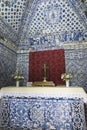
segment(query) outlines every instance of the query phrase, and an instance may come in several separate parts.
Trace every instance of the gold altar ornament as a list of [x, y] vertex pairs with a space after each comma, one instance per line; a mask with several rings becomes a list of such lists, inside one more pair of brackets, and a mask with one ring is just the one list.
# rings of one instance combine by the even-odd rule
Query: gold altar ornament
[[56, 85], [52, 82], [54, 81], [47, 81], [47, 69], [49, 69], [47, 64], [45, 62], [43, 65], [43, 81], [36, 81], [32, 83], [32, 86], [46, 86], [44, 87], [49, 86], [54, 86]]

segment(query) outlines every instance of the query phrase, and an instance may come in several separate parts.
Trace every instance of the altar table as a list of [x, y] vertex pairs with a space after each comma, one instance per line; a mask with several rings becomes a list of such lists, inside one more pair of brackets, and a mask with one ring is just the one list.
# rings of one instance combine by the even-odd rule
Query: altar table
[[7, 88], [2, 88], [0, 91], [0, 116], [1, 114], [0, 122], [0, 126], [1, 130], [86, 130], [86, 124], [84, 108], [84, 103], [87, 103], [87, 96], [83, 88], [79, 87], [68, 87], [70, 88], [62, 87], [17, 87], [19, 88], [13, 87], [5, 87]]

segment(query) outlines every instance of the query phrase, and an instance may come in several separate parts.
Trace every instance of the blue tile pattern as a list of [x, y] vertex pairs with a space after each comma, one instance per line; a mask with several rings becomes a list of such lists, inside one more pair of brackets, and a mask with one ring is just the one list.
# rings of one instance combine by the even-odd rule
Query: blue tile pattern
[[1, 0], [0, 3], [0, 17], [1, 15], [0, 22], [0, 35], [5, 38], [9, 40], [18, 45], [19, 44], [22, 32], [23, 29], [25, 24], [28, 13], [29, 11], [30, 13], [30, 8], [33, 1], [34, 0]]
[[22, 14], [23, 14], [25, 8], [26, 2], [25, 0], [20, 0], [22, 1], [16, 0], [9, 0], [6, 2], [5, 0], [1, 0], [0, 4], [1, 10], [1, 16], [5, 21], [6, 22], [17, 32], [19, 28], [19, 26], [21, 23]]
[[2, 45], [2, 41], [0, 44], [0, 87], [8, 86], [13, 85], [14, 85], [14, 82], [12, 78], [12, 74], [14, 73], [16, 68], [16, 64], [17, 60], [16, 59], [17, 57], [16, 52], [7, 46], [6, 47], [3, 43]]
[[8, 24], [3, 21], [5, 20], [0, 19], [0, 40], [2, 36], [3, 39], [6, 39], [11, 42], [11, 43], [16, 45], [17, 44], [16, 40], [17, 42], [17, 34], [13, 31], [11, 27], [7, 25]]
[[[11, 33], [13, 29], [15, 33], [16, 31], [18, 43], [21, 41], [19, 39], [22, 35], [23, 39], [28, 33], [30, 38], [30, 35], [33, 35], [37, 33], [41, 33], [42, 29], [43, 31], [45, 28], [47, 33], [52, 32], [61, 32], [74, 30], [74, 31], [78, 30], [82, 31], [85, 29], [87, 29], [87, 18], [84, 12], [86, 10], [87, 6], [87, 2], [85, 0], [84, 5], [81, 1], [81, 0], [60, 0], [53, 0], [49, 1], [43, 0], [1, 0], [0, 5], [1, 9], [0, 10], [1, 19], [5, 20], [4, 21], [4, 25], [8, 24], [7, 25], [7, 29], [11, 29], [9, 31], [10, 35], [8, 36], [12, 38]], [[3, 36], [6, 35], [7, 37], [8, 33], [4, 33]], [[4, 31], [3, 27], [2, 25], [1, 29]], [[28, 28], [28, 32], [26, 32], [27, 30]], [[22, 33], [22, 31], [23, 32], [23, 36]], [[14, 37], [13, 38], [14, 40]]]
[[62, 1], [58, 0], [54, 1], [56, 0], [49, 1], [51, 0], [46, 1], [44, 0], [43, 1], [39, 0], [40, 1], [35, 0], [32, 4], [30, 13], [28, 15], [26, 19], [26, 23], [24, 28], [23, 30], [23, 34], [21, 38], [21, 43], [19, 49], [25, 49], [31, 48], [35, 51], [42, 50], [46, 49], [45, 50], [53, 48], [53, 49], [60, 48], [65, 43], [71, 43], [78, 42], [87, 41], [87, 36], [86, 25], [82, 24], [86, 22], [83, 22], [84, 20], [79, 19], [78, 13], [79, 9], [77, 12], [75, 5], [75, 1], [70, 0], [72, 1], [64, 0]]
[[18, 69], [22, 74], [24, 78], [24, 80], [20, 82], [20, 85], [26, 86], [28, 79], [29, 75], [28, 71], [29, 73], [29, 52], [21, 52], [23, 53], [18, 53], [17, 56], [17, 67]]
[[[25, 74], [23, 76], [27, 78], [29, 74], [27, 73], [28, 69], [28, 62], [25, 58], [25, 63], [23, 55], [26, 53], [27, 58], [28, 56], [29, 51], [35, 51], [48, 50], [64, 48], [65, 50], [65, 54], [66, 70], [69, 71], [70, 71], [70, 67], [73, 74], [74, 72], [74, 76], [70, 84], [76, 86], [82, 86], [87, 92], [87, 86], [85, 66], [87, 66], [87, 58], [86, 60], [87, 54], [86, 52], [87, 48], [87, 44], [83, 44], [83, 42], [86, 43], [87, 39], [87, 35], [86, 22], [83, 21], [86, 19], [86, 18], [82, 12], [81, 12], [83, 5], [81, 2], [72, 0], [68, 1], [70, 0], [51, 0], [53, 1], [47, 0], [49, 1], [43, 0], [44, 1], [38, 0], [40, 1], [36, 0], [33, 3], [32, 1], [31, 11], [32, 12], [28, 13], [28, 17], [24, 19], [26, 19], [26, 23], [24, 28], [22, 37], [21, 38], [21, 42], [19, 46], [19, 57], [18, 64], [20, 69], [22, 63], [22, 69]], [[78, 69], [78, 74], [76, 74], [75, 70], [77, 71]], [[81, 60], [81, 63], [78, 62]], [[67, 46], [63, 46], [66, 45], [67, 43]], [[71, 46], [68, 45], [72, 44], [71, 45]], [[82, 76], [79, 75], [84, 75]], [[26, 80], [25, 83], [26, 85]], [[22, 52], [23, 50], [23, 54]], [[82, 72], [81, 70], [82, 68]]]
[[84, 105], [82, 99], [71, 99], [53, 98], [40, 98], [42, 97], [37, 98], [29, 97], [30, 98], [22, 97], [3, 97], [1, 100], [1, 111], [0, 109], [1, 117], [1, 123], [0, 127], [8, 130], [23, 130], [21, 129], [30, 130], [59, 130], [63, 129], [70, 130], [78, 130], [76, 129], [82, 130], [86, 130], [85, 122]]
[[81, 30], [81, 32], [84, 28], [85, 29], [83, 25], [81, 24], [83, 23], [80, 23], [79, 19], [75, 11], [73, 11], [73, 6], [71, 9], [71, 7], [67, 1], [67, 0], [62, 1], [58, 0], [54, 1], [56, 0], [51, 1], [47, 0], [49, 1], [39, 1], [39, 2], [36, 0], [36, 3], [33, 3], [35, 4], [31, 6], [34, 6], [32, 10], [32, 16], [30, 20], [30, 15], [28, 15], [27, 20], [27, 25], [25, 26], [25, 30], [23, 31], [25, 31], [27, 27], [28, 29], [28, 35], [33, 35], [37, 33], [41, 33], [41, 31], [46, 30], [46, 33], [55, 32], [61, 32], [75, 30], [75, 31], [77, 30]]
[[73, 9], [76, 13], [78, 16], [80, 21], [84, 26], [87, 30], [87, 17], [84, 12], [86, 9], [87, 11], [87, 1], [83, 1], [85, 2], [83, 4], [82, 0], [67, 0], [71, 7], [72, 9], [73, 7]]
[[[17, 56], [17, 67], [21, 70], [23, 75], [25, 79], [22, 85], [26, 85], [29, 76], [28, 71], [29, 73], [28, 67], [29, 69], [29, 52], [32, 51], [39, 51], [57, 49], [64, 48], [65, 50], [65, 55], [66, 69], [67, 71], [71, 71], [74, 73], [74, 77], [71, 82], [71, 85], [78, 86], [82, 86], [87, 92], [87, 82], [86, 78], [87, 78], [86, 74], [87, 60], [87, 44], [83, 44], [83, 42], [87, 43], [87, 17], [84, 13], [85, 9], [87, 9], [87, 2], [82, 3], [82, 0], [29, 0], [8, 0], [7, 4], [5, 0], [1, 0], [0, 4], [1, 10], [0, 8], [1, 13], [0, 26], [0, 35], [4, 38], [9, 39], [7, 40], [11, 42], [11, 44], [19, 46], [19, 50]], [[10, 79], [8, 79], [7, 72], [8, 73], [10, 77], [11, 73], [15, 71], [14, 69], [16, 65], [16, 58], [13, 53], [15, 52], [12, 48], [13, 52], [9, 52], [9, 57], [12, 56], [12, 63], [8, 60], [6, 51], [1, 52], [0, 54], [2, 53], [1, 57], [3, 66], [7, 69], [9, 65], [11, 66], [6, 73], [6, 75], [2, 73], [3, 82], [9, 80], [9, 83], [4, 84], [6, 85], [11, 85], [10, 83], [11, 83]], [[74, 72], [78, 70], [78, 74]], [[7, 58], [2, 58], [4, 57], [5, 54]], [[68, 44], [67, 47], [63, 45]], [[12, 67], [13, 71], [9, 69], [11, 69]], [[69, 46], [70, 43], [72, 46]], [[14, 56], [14, 60], [13, 62], [13, 58]]]
[[69, 72], [73, 74], [73, 77], [71, 81], [71, 85], [74, 86], [83, 86], [83, 87], [87, 92], [87, 68], [86, 70], [87, 66], [87, 49], [85, 50], [66, 50], [65, 53], [66, 64], [66, 68], [67, 72]]

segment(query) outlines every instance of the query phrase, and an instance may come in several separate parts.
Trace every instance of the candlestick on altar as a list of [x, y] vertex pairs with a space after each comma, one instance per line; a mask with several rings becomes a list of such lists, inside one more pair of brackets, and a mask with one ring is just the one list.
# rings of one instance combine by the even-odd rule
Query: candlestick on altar
[[43, 68], [44, 73], [44, 77], [43, 82], [46, 82], [47, 80], [47, 68], [48, 68], [46, 63], [44, 63]]

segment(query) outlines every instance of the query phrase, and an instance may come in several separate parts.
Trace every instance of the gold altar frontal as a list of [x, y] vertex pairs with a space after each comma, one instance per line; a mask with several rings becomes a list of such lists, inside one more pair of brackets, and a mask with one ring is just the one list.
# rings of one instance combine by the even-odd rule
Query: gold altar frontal
[[56, 85], [52, 82], [54, 81], [44, 81], [46, 82], [42, 81], [35, 81], [37, 82], [33, 82], [32, 85], [33, 86], [54, 86]]

